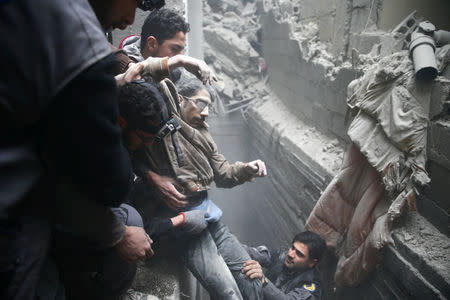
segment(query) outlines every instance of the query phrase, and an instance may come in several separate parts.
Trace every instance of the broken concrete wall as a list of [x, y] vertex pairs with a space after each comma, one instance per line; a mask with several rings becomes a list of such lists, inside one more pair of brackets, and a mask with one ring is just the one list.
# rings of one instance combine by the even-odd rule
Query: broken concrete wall
[[430, 116], [430, 124], [428, 130], [427, 153], [428, 153], [427, 170], [430, 174], [431, 182], [430, 186], [425, 189], [418, 201], [418, 210], [424, 216], [442, 232], [450, 237], [450, 198], [448, 194], [448, 188], [450, 185], [450, 65], [447, 65], [445, 69], [441, 70], [441, 74], [435, 80], [431, 95]]
[[[274, 174], [278, 185], [290, 196], [286, 206], [293, 210], [293, 217], [303, 220], [309, 213], [329, 180], [338, 169], [329, 167], [334, 163], [328, 160], [336, 154], [334, 164], [339, 164], [347, 140], [346, 111], [347, 85], [354, 79], [362, 75], [367, 68], [382, 57], [402, 49], [404, 44], [401, 36], [384, 31], [380, 28], [388, 25], [386, 11], [397, 5], [393, 1], [350, 1], [277, 1], [263, 0], [262, 7], [256, 5], [255, 14], [261, 26], [261, 50], [256, 51], [264, 57], [267, 65], [269, 94], [254, 102], [247, 113], [248, 124], [264, 149], [276, 153], [281, 171]], [[376, 298], [448, 298], [450, 265], [444, 260], [448, 255], [448, 226], [450, 201], [445, 192], [446, 187], [450, 184], [449, 147], [448, 91], [445, 83], [446, 77], [442, 76], [437, 79], [431, 102], [432, 119], [428, 133], [428, 148], [429, 158], [427, 168], [433, 183], [417, 200], [419, 214], [412, 212], [407, 215], [394, 234], [396, 247], [386, 247], [384, 259], [377, 272], [366, 282], [355, 288], [340, 290], [327, 296], [347, 299]], [[209, 0], [208, 3], [217, 5], [210, 12], [214, 14], [220, 11], [223, 17], [227, 14], [226, 8], [231, 7], [233, 17], [239, 16], [238, 11], [250, 3], [262, 3], [250, 1], [217, 1]], [[405, 13], [393, 16], [396, 25], [415, 9], [412, 5], [396, 9]], [[210, 38], [211, 57], [220, 57], [224, 51]], [[240, 39], [244, 36], [235, 19], [236, 33]], [[419, 244], [426, 244], [428, 248], [416, 251]], [[233, 60], [234, 53], [219, 61]], [[224, 18], [217, 16], [213, 21], [221, 23]], [[327, 146], [329, 142], [337, 138], [340, 142]], [[208, 34], [212, 36], [216, 33], [213, 29]], [[235, 89], [233, 96], [238, 95]]]
[[346, 111], [347, 85], [358, 76], [358, 72], [353, 70], [350, 63], [337, 67], [332, 60], [323, 57], [322, 48], [311, 49], [308, 44], [315, 38], [316, 27], [313, 23], [304, 29], [311, 31], [300, 41], [290, 37], [289, 23], [278, 23], [271, 11], [270, 12], [261, 18], [261, 22], [263, 30], [263, 50], [269, 74], [269, 84], [273, 92], [291, 109], [309, 120], [326, 132], [331, 132], [343, 140], [348, 140], [344, 122]]

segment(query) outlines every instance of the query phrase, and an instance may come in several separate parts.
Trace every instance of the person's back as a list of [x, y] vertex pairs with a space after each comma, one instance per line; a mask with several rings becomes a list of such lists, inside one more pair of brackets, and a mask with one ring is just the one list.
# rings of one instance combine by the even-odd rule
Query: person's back
[[116, 86], [114, 78], [107, 71], [114, 61], [99, 23], [87, 0], [45, 0], [37, 2], [30, 0], [0, 2], [0, 31], [2, 66], [3, 71], [0, 75], [0, 271], [0, 299], [30, 299], [34, 297], [34, 291], [42, 262], [47, 252], [58, 182], [70, 182], [92, 202], [96, 202], [100, 205], [118, 205], [128, 193], [131, 175], [129, 161], [120, 141], [120, 132], [115, 124], [117, 116], [117, 105], [111, 104], [115, 96]]

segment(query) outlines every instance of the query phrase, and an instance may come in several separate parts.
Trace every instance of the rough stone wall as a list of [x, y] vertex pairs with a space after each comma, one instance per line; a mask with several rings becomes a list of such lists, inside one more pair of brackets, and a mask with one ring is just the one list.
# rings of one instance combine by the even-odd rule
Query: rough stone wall
[[261, 19], [263, 30], [263, 49], [269, 75], [269, 84], [273, 92], [291, 109], [297, 112], [326, 132], [331, 132], [343, 140], [348, 140], [344, 122], [346, 111], [346, 86], [358, 76], [358, 72], [353, 70], [349, 64], [337, 68], [333, 62], [325, 57], [319, 48], [313, 49], [309, 48], [312, 40], [316, 39], [317, 27], [311, 24], [304, 29], [309, 31], [300, 41], [290, 37], [289, 23], [278, 23], [270, 10], [269, 13]]
[[428, 131], [427, 151], [428, 155], [427, 170], [430, 174], [431, 182], [430, 186], [425, 189], [418, 201], [418, 206], [419, 212], [438, 228], [442, 232], [450, 237], [450, 198], [448, 195], [448, 188], [450, 185], [450, 66], [447, 66], [445, 70], [437, 78], [433, 87], [430, 111], [430, 125]]

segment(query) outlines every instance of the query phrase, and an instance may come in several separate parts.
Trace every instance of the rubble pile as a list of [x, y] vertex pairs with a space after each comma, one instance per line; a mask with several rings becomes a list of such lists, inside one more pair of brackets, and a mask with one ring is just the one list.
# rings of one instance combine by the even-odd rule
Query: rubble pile
[[204, 50], [205, 61], [212, 67], [220, 79], [216, 86], [223, 101], [228, 104], [232, 104], [238, 101], [261, 98], [268, 93], [264, 86], [265, 71], [264, 61], [262, 57], [261, 36], [259, 17], [262, 11], [262, 6], [258, 1], [232, 0], [227, 1], [209, 0], [204, 2], [204, 37], [205, 41]]

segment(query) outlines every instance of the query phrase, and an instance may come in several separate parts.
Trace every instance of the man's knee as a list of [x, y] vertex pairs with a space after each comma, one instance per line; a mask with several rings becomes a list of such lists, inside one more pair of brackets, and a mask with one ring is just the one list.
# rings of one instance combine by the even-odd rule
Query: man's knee
[[260, 280], [258, 279], [250, 279], [246, 277], [245, 276], [241, 271], [233, 271], [233, 275], [234, 275], [238, 286], [244, 299], [245, 300], [255, 300], [262, 299], [262, 284]]
[[122, 204], [117, 208], [113, 208], [111, 209], [115, 216], [122, 222], [126, 225], [129, 226], [143, 227], [143, 222], [142, 218], [138, 212], [135, 208], [127, 204]]

